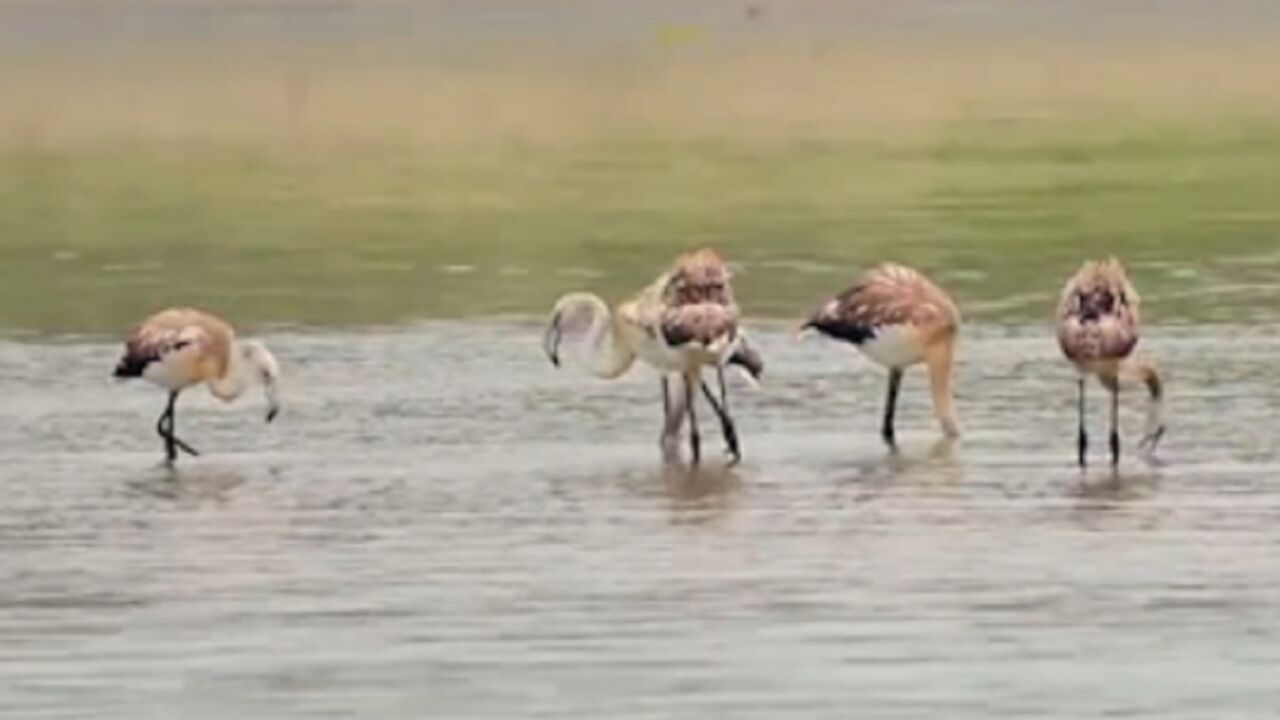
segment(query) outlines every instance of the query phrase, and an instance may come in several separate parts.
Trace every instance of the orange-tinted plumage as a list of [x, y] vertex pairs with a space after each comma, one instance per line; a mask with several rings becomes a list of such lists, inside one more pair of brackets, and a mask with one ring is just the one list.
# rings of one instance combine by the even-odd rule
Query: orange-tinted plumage
[[960, 323], [960, 312], [951, 297], [921, 272], [902, 265], [887, 262], [864, 272], [853, 286], [821, 304], [804, 325], [832, 338], [853, 344], [868, 357], [891, 370], [882, 433], [887, 443], [894, 443], [893, 417], [899, 384], [905, 368], [923, 361], [929, 369], [935, 414], [947, 436], [960, 434], [952, 394], [954, 351]]
[[[600, 297], [586, 293], [570, 293], [557, 301], [544, 337], [544, 349], [552, 363], [559, 364], [559, 347], [564, 337], [584, 336], [592, 347], [592, 373], [611, 379], [625, 373], [637, 358], [664, 373], [663, 385], [665, 420], [661, 442], [666, 456], [674, 457], [680, 427], [687, 417], [690, 427], [690, 444], [695, 462], [699, 456], [699, 438], [692, 404], [700, 387], [720, 418], [731, 456], [738, 458], [737, 436], [729, 413], [723, 378], [723, 364], [738, 364], [757, 379], [764, 368], [759, 355], [747, 344], [739, 326], [740, 312], [732, 291], [731, 274], [720, 254], [706, 248], [680, 255], [669, 269], [643, 290], [611, 309]], [[700, 378], [704, 367], [714, 367], [720, 380], [719, 402]], [[671, 399], [666, 374], [680, 375], [684, 392]]]
[[1123, 264], [1114, 257], [1099, 261], [1087, 261], [1067, 281], [1060, 296], [1056, 313], [1057, 335], [1062, 354], [1080, 370], [1079, 395], [1078, 463], [1085, 466], [1088, 442], [1085, 424], [1085, 375], [1094, 375], [1112, 394], [1110, 446], [1113, 464], [1119, 462], [1119, 396], [1121, 379], [1135, 379], [1145, 383], [1151, 399], [1147, 431], [1142, 443], [1154, 449], [1164, 431], [1161, 409], [1163, 386], [1161, 375], [1153, 361], [1133, 356], [1141, 332], [1140, 299]]
[[181, 352], [180, 374], [175, 375], [175, 380], [186, 380], [188, 385], [224, 377], [230, 367], [230, 354], [235, 336], [234, 330], [227, 322], [212, 314], [191, 308], [170, 308], [154, 314], [135, 327], [126, 340], [126, 350], [120, 365], [137, 368], [140, 372], [148, 364], [159, 361], [173, 351]]
[[1130, 355], [1138, 341], [1140, 328], [1139, 296], [1128, 279], [1126, 270], [1118, 260], [1111, 258], [1106, 260], [1086, 262], [1065, 285], [1059, 302], [1057, 314], [1059, 345], [1068, 359], [1080, 366], [1095, 366], [1117, 363]]
[[234, 331], [229, 323], [209, 313], [191, 308], [170, 308], [153, 314], [133, 329], [125, 340], [125, 350], [114, 371], [116, 378], [143, 378], [169, 391], [169, 401], [155, 428], [164, 441], [167, 461], [174, 462], [178, 448], [193, 455], [197, 452], [175, 435], [175, 403], [180, 392], [193, 385], [205, 383], [213, 395], [227, 402], [239, 396], [250, 382], [261, 382], [268, 404], [267, 421], [274, 419], [279, 409], [275, 388], [280, 369], [275, 358], [261, 343], [255, 341], [237, 342]]
[[691, 342], [710, 347], [720, 341], [732, 342], [737, 336], [740, 311], [734, 298], [730, 283], [731, 275], [720, 255], [713, 250], [701, 249], [679, 257], [668, 274], [661, 295], [660, 326], [666, 341], [672, 346], [681, 346]]

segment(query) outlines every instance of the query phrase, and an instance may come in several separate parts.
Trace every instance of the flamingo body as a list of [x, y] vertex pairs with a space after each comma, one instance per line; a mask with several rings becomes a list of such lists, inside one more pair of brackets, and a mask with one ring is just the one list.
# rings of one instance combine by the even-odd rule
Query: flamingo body
[[238, 341], [230, 324], [211, 313], [189, 308], [170, 308], [154, 314], [135, 327], [126, 340], [124, 353], [113, 372], [119, 379], [142, 378], [169, 391], [169, 402], [156, 427], [165, 442], [167, 461], [174, 462], [177, 448], [195, 456], [196, 451], [174, 435], [174, 408], [178, 394], [193, 385], [204, 383], [215, 397], [228, 402], [240, 396], [251, 382], [258, 381], [263, 385], [268, 403], [267, 422], [273, 420], [280, 410], [275, 386], [279, 376], [279, 364], [267, 348], [257, 341]]
[[1147, 386], [1150, 396], [1147, 430], [1140, 444], [1153, 451], [1164, 432], [1162, 413], [1163, 384], [1160, 372], [1153, 361], [1132, 355], [1140, 337], [1141, 323], [1140, 310], [1141, 298], [1130, 281], [1125, 266], [1116, 257], [1100, 261], [1087, 261], [1066, 281], [1057, 306], [1057, 336], [1062, 352], [1080, 374], [1078, 385], [1079, 398], [1078, 461], [1083, 468], [1087, 463], [1088, 434], [1085, 425], [1085, 379], [1093, 375], [1111, 394], [1111, 431], [1109, 439], [1113, 465], [1118, 464], [1120, 455], [1119, 416], [1120, 381], [1131, 378], [1137, 379]]
[[[728, 413], [722, 370], [725, 364], [741, 365], [752, 377], [758, 377], [764, 368], [759, 356], [747, 343], [739, 327], [740, 314], [729, 283], [730, 275], [719, 254], [705, 248], [679, 257], [671, 268], [643, 290], [612, 308], [597, 296], [587, 293], [570, 293], [556, 302], [544, 338], [544, 350], [553, 363], [559, 365], [562, 339], [583, 339], [590, 348], [589, 369], [600, 378], [615, 378], [628, 371], [636, 359], [662, 373], [665, 415], [662, 443], [665, 452], [673, 455], [672, 444], [685, 418], [689, 419], [691, 450], [696, 463], [699, 454], [696, 421], [693, 406], [695, 389], [701, 386], [721, 421], [732, 456], [738, 457], [736, 430]], [[721, 401], [717, 401], [700, 378], [704, 367], [714, 367], [721, 379]], [[669, 394], [666, 375], [681, 376], [685, 392], [673, 402]]]
[[919, 271], [902, 265], [885, 263], [863, 273], [852, 287], [821, 304], [804, 325], [803, 329], [813, 329], [831, 338], [852, 344], [865, 356], [890, 371], [882, 435], [887, 444], [894, 445], [894, 414], [899, 384], [905, 369], [921, 363], [928, 365], [935, 412], [944, 433], [951, 438], [959, 435], [959, 424], [955, 413], [952, 392], [954, 350], [960, 323], [960, 312], [950, 296]]

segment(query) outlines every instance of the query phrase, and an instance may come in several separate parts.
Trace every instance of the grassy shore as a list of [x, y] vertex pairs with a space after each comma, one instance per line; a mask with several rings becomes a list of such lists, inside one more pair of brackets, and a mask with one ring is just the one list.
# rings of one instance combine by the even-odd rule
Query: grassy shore
[[1044, 318], [1061, 276], [1083, 255], [1115, 252], [1133, 260], [1166, 321], [1273, 319], [1280, 224], [1280, 88], [1267, 74], [1280, 64], [1280, 45], [1038, 45], [1007, 42], [977, 46], [897, 45], [789, 50], [687, 48], [640, 56], [536, 55], [468, 64], [429, 63], [352, 51], [338, 58], [299, 54], [178, 52], [151, 58], [17, 60], [0, 83], [0, 321], [10, 329], [109, 332], [155, 306], [183, 301], [220, 308], [248, 322], [359, 323], [483, 314], [537, 315], [561, 291], [585, 286], [614, 297], [642, 283], [679, 248], [714, 243], [742, 264], [739, 292], [752, 314], [784, 318], [797, 315], [871, 261], [893, 257], [936, 271], [979, 320], [1023, 320]]

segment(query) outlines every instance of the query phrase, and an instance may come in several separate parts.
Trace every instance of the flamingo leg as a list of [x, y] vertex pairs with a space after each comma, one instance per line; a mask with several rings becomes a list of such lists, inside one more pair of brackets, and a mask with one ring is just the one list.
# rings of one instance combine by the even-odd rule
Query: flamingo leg
[[890, 368], [886, 400], [881, 433], [884, 442], [892, 447], [896, 445], [895, 440], [894, 420], [897, 400], [904, 371], [900, 368]]
[[735, 424], [728, 410], [727, 390], [724, 379], [723, 369], [718, 369], [721, 398], [718, 402], [711, 388], [703, 381], [702, 389], [705, 396], [720, 421], [722, 430], [728, 450], [732, 460], [731, 464], [736, 464], [741, 458], [740, 446]]
[[695, 386], [701, 382], [695, 375], [690, 374], [685, 377], [684, 384], [686, 411], [689, 423], [689, 436], [691, 459], [691, 464], [696, 465], [700, 463], [701, 451], [701, 441], [695, 409]]
[[665, 375], [660, 378], [662, 393], [664, 426], [669, 421], [671, 414], [671, 402], [668, 379]]
[[1109, 440], [1113, 467], [1118, 466], [1120, 457], [1119, 414], [1119, 400], [1120, 392], [1118, 384], [1112, 389], [1111, 420], [1111, 428]]
[[727, 415], [729, 411], [729, 402], [727, 392], [727, 387], [724, 370], [724, 366], [717, 366], [717, 376], [720, 393], [721, 403], [721, 407]]
[[733, 464], [737, 463], [741, 458], [740, 442], [734, 422], [730, 413], [725, 374], [723, 367], [717, 367], [717, 375], [721, 401], [720, 408], [722, 415], [722, 425], [729, 450], [733, 458]]
[[173, 417], [173, 403], [176, 393], [170, 395], [170, 399], [166, 408], [159, 417], [156, 424], [156, 432], [161, 437], [164, 442], [166, 461], [172, 464], [176, 458], [176, 451], [171, 434], [171, 428]]
[[660, 444], [665, 462], [676, 462], [679, 458], [679, 433], [684, 420], [685, 412], [683, 404], [683, 394], [672, 395], [669, 378], [664, 375], [661, 379], [664, 419], [662, 431], [660, 437]]
[[1088, 438], [1085, 424], [1086, 402], [1085, 398], [1086, 390], [1086, 379], [1082, 375], [1078, 381], [1078, 436], [1077, 440], [1078, 458], [1079, 467], [1086, 467], [1087, 461]]
[[172, 391], [169, 396], [168, 402], [164, 411], [157, 421], [156, 428], [157, 433], [161, 436], [165, 444], [166, 461], [171, 464], [177, 460], [177, 450], [181, 450], [193, 456], [200, 454], [193, 448], [175, 435], [175, 407], [179, 391]]

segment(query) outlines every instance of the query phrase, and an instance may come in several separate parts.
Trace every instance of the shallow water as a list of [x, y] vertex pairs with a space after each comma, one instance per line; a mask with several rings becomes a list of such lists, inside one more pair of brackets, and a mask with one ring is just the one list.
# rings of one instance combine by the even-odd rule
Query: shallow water
[[[1272, 75], [1279, 4], [1165, 2], [1157, 19], [1146, 2], [777, 3], [578, 0], [415, 3], [0, 2], [0, 360], [0, 716], [18, 718], [711, 718], [1268, 717], [1280, 715], [1280, 460], [1276, 448], [1280, 311], [1280, 101]], [[583, 288], [616, 300], [698, 243], [721, 248], [768, 368], [763, 388], [732, 387], [746, 461], [725, 470], [710, 412], [702, 411], [708, 464], [699, 471], [660, 463], [658, 382], [642, 370], [612, 383], [549, 367], [534, 318], [563, 292]], [[1061, 282], [1086, 256], [1121, 255], [1144, 296], [1145, 341], [1168, 371], [1170, 430], [1155, 462], [1129, 451], [1118, 472], [1106, 467], [1103, 392], [1093, 388], [1094, 469], [1074, 468], [1075, 381], [1044, 325]], [[903, 450], [890, 454], [877, 439], [884, 374], [835, 344], [793, 341], [787, 324], [882, 258], [920, 266], [956, 296], [967, 317], [957, 386], [964, 440], [940, 444], [921, 372], [908, 375], [898, 421]], [[165, 401], [158, 389], [110, 380], [122, 330], [159, 306], [209, 306], [269, 343], [284, 364], [286, 412], [268, 427], [258, 396], [225, 406], [198, 390], [183, 396], [177, 429], [204, 454], [166, 470], [152, 426]], [[1130, 450], [1143, 422], [1141, 391], [1126, 395], [1125, 434]]]
[[[1130, 453], [1116, 474], [1104, 466], [1104, 403], [1093, 406], [1097, 467], [1082, 475], [1073, 467], [1074, 385], [1046, 327], [968, 327], [958, 377], [964, 441], [938, 444], [922, 374], [908, 374], [899, 421], [904, 449], [890, 455], [876, 439], [883, 374], [823, 340], [796, 344], [782, 325], [752, 328], [769, 364], [763, 388], [732, 387], [746, 458], [732, 471], [714, 461], [697, 473], [659, 463], [657, 382], [642, 371], [610, 383], [551, 368], [538, 352], [538, 326], [490, 322], [433, 322], [401, 329], [264, 335], [287, 369], [286, 411], [273, 426], [262, 424], [260, 397], [223, 407], [201, 391], [182, 398], [179, 433], [206, 454], [167, 471], [151, 427], [164, 401], [158, 389], [109, 381], [118, 345], [90, 339], [0, 343], [0, 546], [0, 712], [9, 717], [596, 717], [1092, 717], [1105, 713], [1144, 717], [1265, 717], [1280, 711], [1280, 537], [1275, 326], [1151, 329], [1143, 345], [1169, 368], [1170, 432], [1155, 464]], [[1132, 392], [1123, 417], [1130, 444], [1141, 426], [1141, 393]], [[714, 458], [720, 441], [709, 427], [705, 445]]]

